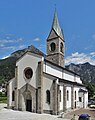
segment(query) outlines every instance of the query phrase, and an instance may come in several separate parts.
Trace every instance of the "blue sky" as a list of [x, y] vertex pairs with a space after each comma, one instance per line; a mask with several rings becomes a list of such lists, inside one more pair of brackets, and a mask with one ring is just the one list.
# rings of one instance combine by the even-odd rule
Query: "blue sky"
[[63, 29], [65, 40], [65, 54], [66, 64], [71, 63], [79, 63], [90, 62], [91, 64], [95, 64], [95, 0], [0, 0], [0, 59], [5, 58], [5, 57], [10, 55], [14, 51], [28, 47], [29, 45], [33, 45], [38, 48], [45, 53], [46, 51], [46, 40], [49, 34], [51, 27], [53, 19], [55, 7], [55, 3], [56, 5], [57, 13], [61, 28]]

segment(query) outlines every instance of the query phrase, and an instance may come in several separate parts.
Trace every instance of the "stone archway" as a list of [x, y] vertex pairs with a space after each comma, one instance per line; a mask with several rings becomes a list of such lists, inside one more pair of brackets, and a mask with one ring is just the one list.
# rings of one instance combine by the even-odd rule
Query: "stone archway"
[[18, 102], [18, 109], [20, 110], [27, 111], [36, 112], [37, 108], [36, 103], [37, 105], [36, 96], [36, 89], [32, 86], [28, 84], [26, 84], [26, 85], [22, 87], [19, 91]]

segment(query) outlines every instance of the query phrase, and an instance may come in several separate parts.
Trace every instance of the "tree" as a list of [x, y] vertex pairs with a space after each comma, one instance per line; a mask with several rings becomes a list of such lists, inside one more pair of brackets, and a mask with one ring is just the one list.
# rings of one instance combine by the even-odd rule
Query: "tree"
[[87, 82], [86, 80], [85, 85], [88, 90], [88, 96], [89, 98], [94, 96], [95, 94], [95, 84], [93, 83]]

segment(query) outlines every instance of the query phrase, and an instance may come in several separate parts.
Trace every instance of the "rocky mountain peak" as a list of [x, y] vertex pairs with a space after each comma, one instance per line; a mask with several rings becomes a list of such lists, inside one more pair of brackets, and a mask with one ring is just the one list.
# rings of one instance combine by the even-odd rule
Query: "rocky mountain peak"
[[38, 49], [32, 45], [31, 46], [27, 46], [29, 47], [22, 50], [19, 50], [11, 54], [11, 57], [17, 57], [17, 58], [21, 57], [24, 53], [29, 51], [29, 52], [37, 54], [43, 56], [45, 56], [45, 54]]
[[69, 65], [65, 67], [70, 70], [79, 74], [80, 74], [81, 78], [82, 81], [86, 81], [90, 82], [95, 83], [95, 66], [90, 64], [90, 63], [87, 62], [83, 64], [72, 64], [72, 63]]

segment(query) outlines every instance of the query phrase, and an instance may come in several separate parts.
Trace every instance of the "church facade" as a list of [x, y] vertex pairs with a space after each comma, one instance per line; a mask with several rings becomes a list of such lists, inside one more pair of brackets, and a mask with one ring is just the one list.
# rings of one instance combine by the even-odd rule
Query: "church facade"
[[88, 92], [82, 83], [82, 82], [79, 75], [71, 71], [66, 69], [64, 66], [64, 47], [65, 45], [64, 36], [61, 29], [56, 12], [55, 11], [52, 27], [49, 35], [47, 39], [47, 54], [45, 58], [43, 55], [33, 53], [29, 51], [28, 51], [18, 60], [16, 62], [15, 77], [9, 81], [8, 88], [8, 108], [12, 108], [17, 110], [34, 112], [37, 113], [42, 113], [59, 114], [59, 113], [67, 111], [71, 109], [82, 108], [86, 108], [88, 103]]

